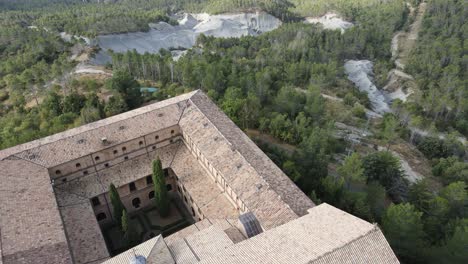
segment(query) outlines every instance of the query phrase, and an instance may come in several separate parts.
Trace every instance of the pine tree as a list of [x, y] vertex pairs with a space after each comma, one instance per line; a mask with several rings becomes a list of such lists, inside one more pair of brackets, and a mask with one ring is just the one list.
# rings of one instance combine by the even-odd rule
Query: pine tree
[[403, 204], [391, 205], [386, 211], [382, 220], [382, 225], [386, 238], [388, 239], [390, 244], [397, 254], [406, 262], [416, 262], [423, 257], [418, 255], [425, 246], [425, 239], [424, 241], [425, 234], [423, 229], [422, 214], [413, 205], [406, 203]]
[[110, 187], [110, 198], [113, 208], [113, 212], [114, 218], [117, 222], [119, 226], [122, 226], [122, 212], [126, 210], [120, 198], [120, 196], [114, 184], [111, 184]]
[[162, 167], [161, 161], [158, 156], [157, 160], [153, 160], [152, 167], [152, 176], [154, 185], [155, 195], [155, 200], [159, 213], [163, 217], [167, 217], [169, 214], [169, 202], [164, 175]]

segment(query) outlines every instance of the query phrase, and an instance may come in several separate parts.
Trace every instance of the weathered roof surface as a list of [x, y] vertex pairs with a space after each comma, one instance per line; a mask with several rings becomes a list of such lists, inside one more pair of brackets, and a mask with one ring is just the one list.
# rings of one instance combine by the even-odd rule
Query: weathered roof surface
[[[245, 134], [200, 91], [195, 91], [106, 119], [8, 149], [0, 151], [0, 241], [0, 264], [21, 263], [97, 263], [109, 258], [92, 209], [89, 199], [106, 191], [111, 181], [118, 186], [123, 185], [150, 174], [152, 158], [160, 156], [164, 166], [172, 167], [196, 203], [208, 218], [227, 218], [226, 223], [237, 217], [237, 211], [209, 175], [219, 173], [226, 183], [228, 192], [233, 191], [235, 198], [239, 198], [249, 211], [253, 212], [267, 231], [253, 238], [244, 240], [231, 224], [231, 235], [220, 235], [213, 226], [213, 232], [195, 235], [204, 224], [195, 225], [173, 235], [171, 248], [180, 253], [176, 260], [191, 262], [198, 261], [201, 257], [203, 263], [285, 263], [286, 259], [298, 259], [301, 263], [322, 258], [331, 262], [360, 250], [373, 259], [379, 250], [387, 252], [379, 255], [384, 261], [393, 256], [380, 231], [373, 226], [328, 205], [322, 205], [307, 211], [315, 205]], [[141, 149], [127, 161], [113, 163], [109, 168], [93, 170], [87, 175], [71, 177], [65, 182], [57, 181], [54, 190], [51, 185], [48, 169], [72, 160], [91, 155], [97, 151], [177, 125], [188, 142], [175, 142], [152, 151], [148, 148]], [[177, 239], [179, 234], [194, 234], [191, 241], [183, 243]], [[218, 245], [211, 244], [208, 233], [221, 239]], [[105, 136], [110, 144], [103, 146], [101, 140]], [[232, 244], [226, 238], [235, 237], [236, 244]], [[200, 155], [199, 161], [191, 149]], [[190, 248], [187, 243], [192, 243], [196, 250]], [[369, 247], [368, 252], [361, 248], [365, 246]]]
[[263, 233], [222, 250], [218, 250], [216, 255], [203, 259], [199, 263], [207, 264], [232, 263], [240, 264], [263, 263], [293, 263], [297, 264], [308, 263], [399, 263], [396, 257], [378, 227], [331, 206], [327, 204], [322, 204], [309, 210], [309, 214], [278, 227], [269, 230]]
[[202, 211], [205, 217], [214, 218], [231, 218], [235, 219], [238, 215], [237, 211], [220, 189], [196, 160], [185, 145], [186, 144], [181, 143], [173, 160], [170, 166], [190, 195], [197, 205]]
[[202, 155], [223, 177], [228, 185], [234, 192], [258, 218], [264, 228], [268, 229], [285, 223], [306, 213], [308, 209], [315, 205], [245, 134], [208, 98], [202, 92], [196, 92], [190, 99], [179, 122], [180, 127], [185, 137], [189, 138]]
[[101, 142], [101, 138], [107, 137], [109, 143], [106, 147], [110, 147], [114, 144], [134, 138], [139, 137], [164, 128], [176, 125], [183, 110], [185, 104], [183, 102], [197, 92], [193, 92], [172, 98], [98, 121], [43, 138], [0, 151], [0, 160], [12, 155], [16, 155], [20, 157], [49, 168], [59, 164], [85, 156], [104, 148]]
[[162, 236], [157, 236], [147, 241], [112, 258], [106, 261], [102, 262], [102, 264], [129, 264], [135, 256], [143, 256], [147, 261], [147, 263], [170, 264], [173, 264], [174, 262], [167, 247], [164, 242]]
[[0, 234], [2, 259], [4, 264], [16, 263], [72, 263], [60, 215], [50, 182], [48, 171], [44, 168], [27, 161], [16, 158], [0, 161]]

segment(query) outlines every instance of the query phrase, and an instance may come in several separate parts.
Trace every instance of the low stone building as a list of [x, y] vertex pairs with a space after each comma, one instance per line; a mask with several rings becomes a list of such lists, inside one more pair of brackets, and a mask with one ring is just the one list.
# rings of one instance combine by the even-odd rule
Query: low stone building
[[[399, 263], [379, 228], [326, 204], [317, 206], [200, 90], [189, 93], [15, 147], [0, 152], [0, 264], [22, 263], [129, 263], [137, 253], [151, 263]], [[197, 223], [167, 237], [155, 237], [111, 259], [100, 226], [113, 218], [108, 193], [109, 184], [115, 184], [126, 208], [132, 212], [150, 204], [154, 194], [151, 177], [151, 161], [160, 158], [165, 170], [167, 189], [181, 199]]]

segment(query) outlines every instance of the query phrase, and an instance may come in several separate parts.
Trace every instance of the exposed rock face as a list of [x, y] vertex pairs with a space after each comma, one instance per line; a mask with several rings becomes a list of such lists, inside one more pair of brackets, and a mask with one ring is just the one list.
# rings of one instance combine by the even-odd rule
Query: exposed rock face
[[358, 88], [361, 91], [367, 93], [372, 105], [372, 110], [380, 114], [391, 111], [386, 99], [385, 95], [378, 89], [372, 81], [373, 69], [373, 63], [368, 60], [350, 60], [345, 63], [344, 68], [349, 80], [353, 82]]
[[[98, 45], [105, 51], [111, 49], [116, 52], [124, 52], [135, 49], [139, 53], [144, 53], [146, 52], [155, 53], [162, 49], [187, 49], [194, 46], [197, 38], [200, 34], [204, 34], [208, 36], [222, 37], [226, 38], [233, 37], [239, 37], [249, 35], [255, 36], [275, 29], [281, 25], [281, 21], [272, 15], [262, 12], [254, 13], [223, 14], [219, 15], [199, 14], [184, 14], [179, 20], [179, 25], [174, 26], [164, 22], [150, 24], [150, 31], [146, 32], [138, 32], [122, 34], [102, 35], [97, 38]], [[94, 64], [104, 64], [99, 60], [95, 59]], [[102, 58], [103, 56], [97, 57]]]
[[344, 34], [345, 30], [350, 28], [354, 26], [353, 23], [345, 21], [336, 14], [334, 13], [328, 13], [321, 17], [309, 17], [305, 19], [305, 23], [314, 24], [320, 24], [322, 25], [324, 29], [330, 29], [335, 30], [339, 29]]

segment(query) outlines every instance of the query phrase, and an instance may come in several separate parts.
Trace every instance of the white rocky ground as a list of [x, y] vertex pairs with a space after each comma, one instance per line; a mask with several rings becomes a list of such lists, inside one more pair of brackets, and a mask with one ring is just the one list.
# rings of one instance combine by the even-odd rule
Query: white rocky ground
[[367, 93], [370, 101], [372, 105], [372, 110], [379, 114], [383, 114], [391, 111], [386, 96], [383, 92], [378, 89], [372, 81], [373, 71], [373, 63], [368, 60], [349, 60], [344, 64], [345, 72], [348, 76], [348, 79], [356, 85], [360, 91]]
[[92, 43], [90, 39], [86, 37], [82, 36], [78, 36], [69, 34], [65, 32], [61, 32], [60, 35], [60, 36], [64, 41], [71, 42], [72, 39], [76, 39], [78, 40], [80, 39], [84, 41], [87, 45], [91, 45]]
[[[239, 37], [249, 35], [256, 35], [276, 29], [281, 25], [281, 21], [272, 15], [262, 12], [250, 13], [224, 14], [217, 15], [201, 14], [184, 14], [178, 18], [179, 25], [174, 26], [164, 22], [160, 22], [155, 24], [150, 24], [151, 29], [147, 32], [137, 32], [121, 34], [100, 35], [97, 39], [97, 43], [102, 49], [101, 53], [105, 53], [106, 50], [111, 49], [116, 52], [124, 52], [135, 49], [139, 53], [143, 53], [147, 52], [154, 53], [158, 52], [161, 48], [166, 49], [174, 48], [182, 50], [190, 48], [194, 46], [197, 38], [200, 34], [211, 36], [227, 38], [232, 37]], [[105, 54], [101, 54], [92, 61], [96, 64], [104, 64]]]
[[102, 67], [89, 65], [83, 63], [79, 63], [73, 72], [73, 74], [96, 74], [108, 76], [112, 76], [112, 73], [105, 71]]
[[305, 23], [314, 24], [320, 24], [326, 29], [330, 29], [335, 30], [339, 29], [344, 34], [345, 30], [350, 28], [354, 26], [353, 23], [345, 21], [336, 14], [334, 13], [328, 13], [320, 17], [308, 17], [305, 19]]

